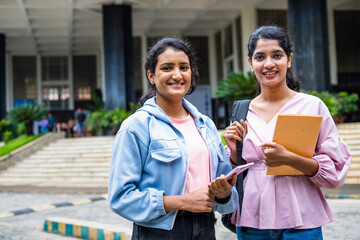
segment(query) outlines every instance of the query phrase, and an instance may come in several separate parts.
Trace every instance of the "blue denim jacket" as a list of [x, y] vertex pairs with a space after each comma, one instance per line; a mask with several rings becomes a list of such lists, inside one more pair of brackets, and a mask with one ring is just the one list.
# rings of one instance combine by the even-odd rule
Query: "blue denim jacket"
[[[110, 172], [108, 197], [111, 209], [118, 214], [142, 226], [170, 230], [173, 226], [177, 211], [165, 212], [163, 202], [163, 195], [179, 195], [183, 194], [187, 175], [188, 163], [187, 147], [183, 135], [173, 126], [165, 112], [155, 103], [155, 97], [146, 101], [143, 107], [123, 122], [114, 142]], [[210, 118], [201, 114], [194, 106], [184, 99], [183, 106], [193, 115], [196, 126], [207, 144], [210, 152], [211, 178], [212, 180], [222, 174], [228, 173], [232, 168], [229, 162], [215, 125]], [[227, 213], [235, 211], [238, 203], [238, 195], [234, 186], [229, 202], [221, 204], [214, 201], [213, 209], [221, 213]]]

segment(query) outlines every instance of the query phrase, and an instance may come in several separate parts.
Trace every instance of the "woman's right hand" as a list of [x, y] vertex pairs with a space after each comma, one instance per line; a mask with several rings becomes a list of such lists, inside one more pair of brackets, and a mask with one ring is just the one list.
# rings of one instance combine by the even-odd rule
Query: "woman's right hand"
[[213, 197], [210, 193], [208, 189], [209, 188], [203, 188], [184, 195], [166, 196], [165, 195], [163, 199], [165, 211], [168, 212], [178, 210], [184, 210], [192, 212], [211, 212], [214, 204], [213, 201]]
[[192, 212], [211, 212], [214, 204], [213, 201], [213, 197], [210, 193], [208, 189], [209, 188], [203, 188], [184, 195], [182, 195], [182, 201], [183, 199], [185, 205], [185, 209], [182, 210], [184, 210]]
[[247, 124], [245, 121], [241, 120], [240, 123], [236, 121], [226, 128], [225, 129], [224, 134], [224, 138], [227, 144], [231, 151], [231, 159], [236, 159], [236, 141], [243, 141], [243, 140], [247, 133]]

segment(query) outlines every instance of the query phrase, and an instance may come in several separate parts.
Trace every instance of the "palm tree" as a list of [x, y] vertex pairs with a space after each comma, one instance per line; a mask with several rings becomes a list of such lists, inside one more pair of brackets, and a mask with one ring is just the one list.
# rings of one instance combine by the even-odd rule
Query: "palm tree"
[[219, 82], [216, 93], [217, 97], [222, 97], [227, 100], [231, 102], [238, 100], [247, 99], [251, 99], [255, 97], [257, 89], [256, 80], [254, 75], [251, 71], [246, 74], [241, 71], [236, 72], [231, 72], [224, 78]]
[[29, 135], [33, 135], [33, 122], [36, 121], [40, 120], [46, 117], [49, 110], [48, 108], [40, 104], [31, 104], [20, 107], [16, 107], [8, 112], [7, 117], [7, 119], [11, 122], [17, 123], [22, 122], [25, 124], [26, 130], [26, 134]]

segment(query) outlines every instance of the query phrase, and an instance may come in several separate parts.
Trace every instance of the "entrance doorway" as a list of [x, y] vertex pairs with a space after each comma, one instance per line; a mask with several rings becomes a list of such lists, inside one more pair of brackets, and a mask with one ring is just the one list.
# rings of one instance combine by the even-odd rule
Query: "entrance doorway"
[[65, 85], [61, 86], [44, 86], [43, 84], [42, 89], [42, 100], [45, 106], [52, 110], [64, 110], [69, 109], [69, 104], [70, 94], [69, 87]]

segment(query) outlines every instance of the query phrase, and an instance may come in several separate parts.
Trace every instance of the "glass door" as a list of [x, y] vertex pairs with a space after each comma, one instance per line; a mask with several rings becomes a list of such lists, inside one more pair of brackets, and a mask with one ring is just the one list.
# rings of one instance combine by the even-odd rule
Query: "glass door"
[[70, 84], [68, 70], [69, 72], [68, 63], [68, 58], [65, 56], [45, 56], [41, 58], [41, 78], [42, 76], [41, 87], [42, 100], [43, 104], [51, 109], [49, 110], [68, 110], [70, 107]]
[[49, 107], [52, 110], [64, 110], [69, 109], [69, 104], [70, 94], [69, 87], [67, 86], [43, 86], [42, 89], [42, 100], [45, 106]]

